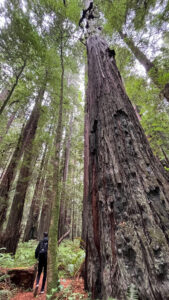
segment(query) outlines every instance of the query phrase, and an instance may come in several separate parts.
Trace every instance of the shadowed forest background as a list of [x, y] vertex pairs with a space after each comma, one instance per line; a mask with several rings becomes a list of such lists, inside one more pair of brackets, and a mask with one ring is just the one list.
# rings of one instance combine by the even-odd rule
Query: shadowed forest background
[[87, 1], [75, 0], [3, 0], [0, 7], [0, 175], [0, 260], [5, 268], [23, 266], [32, 266], [34, 262], [34, 249], [44, 232], [49, 232], [48, 269], [48, 278], [47, 291], [52, 300], [60, 289], [59, 278], [83, 275], [85, 288], [88, 292], [89, 299], [148, 299], [169, 300], [169, 141], [169, 0], [104, 0]]

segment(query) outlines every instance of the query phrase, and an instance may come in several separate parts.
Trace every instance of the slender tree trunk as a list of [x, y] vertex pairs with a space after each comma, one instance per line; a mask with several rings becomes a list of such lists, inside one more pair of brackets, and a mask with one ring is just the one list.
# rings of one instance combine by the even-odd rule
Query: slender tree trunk
[[44, 178], [42, 175], [42, 174], [46, 160], [47, 145], [46, 143], [41, 163], [39, 173], [36, 184], [34, 194], [32, 200], [30, 209], [25, 229], [23, 241], [25, 241], [25, 242], [31, 239], [37, 239], [38, 225], [38, 220], [40, 209], [40, 203], [42, 192], [43, 192]]
[[18, 82], [25, 68], [26, 64], [26, 60], [25, 60], [19, 72], [16, 76], [16, 79], [12, 87], [3, 103], [0, 109], [0, 116], [8, 103], [15, 89], [18, 84]]
[[4, 102], [10, 91], [6, 88], [5, 88], [1, 91], [0, 96], [0, 101]]
[[74, 210], [74, 199], [71, 206], [72, 213], [72, 217], [71, 217], [72, 219], [71, 223], [72, 227], [71, 225], [72, 229], [71, 227], [71, 232], [72, 242], [74, 239], [74, 229], [75, 225], [74, 218], [75, 218], [74, 213], [75, 215]]
[[38, 229], [38, 240], [41, 240], [43, 237], [43, 233], [49, 231], [50, 221], [51, 212], [52, 202], [52, 193], [51, 188], [52, 190], [52, 184], [50, 180], [50, 178], [46, 178], [46, 180], [44, 190], [44, 194], [45, 194], [44, 198], [45, 198], [43, 203], [41, 212], [39, 224]]
[[136, 46], [135, 45], [132, 39], [127, 36], [127, 34], [123, 34], [120, 30], [119, 33], [121, 37], [138, 60], [144, 67], [149, 76], [152, 80], [155, 85], [160, 89], [162, 89], [162, 93], [167, 100], [168, 102], [169, 100], [169, 83], [166, 83], [163, 87], [159, 82], [158, 78], [159, 74], [159, 71], [157, 67], [155, 66], [154, 62], [151, 62], [141, 50]]
[[115, 60], [111, 61], [107, 50], [108, 46], [106, 42], [97, 36], [90, 36], [87, 41], [88, 65], [88, 87], [89, 131], [89, 174], [88, 219], [86, 257], [86, 286], [91, 293], [93, 299], [107, 299], [112, 296], [120, 300], [126, 300], [127, 289], [134, 285], [138, 295], [138, 299], [151, 300], [165, 300], [169, 299], [169, 208], [169, 185], [162, 167], [154, 156], [131, 103], [126, 94]]
[[62, 125], [63, 105], [63, 101], [64, 79], [64, 72], [63, 49], [63, 40], [62, 31], [61, 34], [60, 54], [61, 70], [61, 83], [60, 94], [59, 113], [58, 124], [56, 132], [55, 143], [55, 156], [54, 161], [53, 184], [52, 207], [51, 215], [49, 235], [48, 261], [48, 281], [47, 290], [49, 294], [54, 287], [55, 289], [58, 282], [57, 256], [58, 246], [57, 248], [58, 242], [58, 224], [59, 220], [60, 202], [60, 185], [59, 187], [60, 179], [60, 172], [59, 168], [60, 158], [60, 153], [62, 134]]
[[63, 174], [62, 193], [61, 191], [60, 205], [59, 224], [59, 234], [58, 239], [60, 239], [68, 229], [66, 226], [65, 218], [66, 200], [65, 198], [66, 194], [66, 184], [68, 171], [70, 154], [71, 142], [72, 132], [73, 128], [72, 123], [73, 125], [73, 114], [72, 114], [70, 119], [69, 130], [67, 135], [67, 139], [65, 153], [64, 169]]
[[29, 133], [27, 136], [25, 143], [24, 155], [21, 167], [19, 176], [16, 187], [15, 194], [13, 200], [11, 209], [7, 225], [6, 230], [1, 238], [1, 246], [6, 247], [6, 251], [15, 254], [15, 253], [21, 232], [21, 228], [20, 227], [22, 218], [26, 192], [28, 187], [28, 185], [32, 170], [32, 166], [31, 166], [33, 155], [32, 151], [33, 149], [33, 143], [36, 132], [38, 122], [40, 115], [41, 105], [46, 87], [42, 87], [40, 91], [37, 98], [31, 117], [29, 121], [29, 127], [27, 127]]

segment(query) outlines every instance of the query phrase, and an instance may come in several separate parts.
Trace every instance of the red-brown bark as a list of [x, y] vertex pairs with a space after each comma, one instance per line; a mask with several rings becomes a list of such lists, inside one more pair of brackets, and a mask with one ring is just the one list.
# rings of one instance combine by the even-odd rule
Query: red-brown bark
[[169, 299], [168, 291], [169, 287], [168, 279], [169, 273], [169, 184], [162, 167], [159, 162], [154, 156], [131, 103], [126, 94], [115, 60], [109, 57], [107, 43], [98, 36], [90, 36], [87, 41], [88, 63], [88, 89], [87, 94], [89, 118], [89, 191], [87, 204], [88, 208], [88, 222], [86, 244], [86, 272], [85, 285], [92, 294], [92, 299], [106, 299], [114, 297], [120, 300], [127, 298], [127, 291], [134, 283], [139, 299], [156, 300]]
[[[85, 114], [84, 133], [84, 183], [83, 198], [83, 202], [82, 221], [82, 233], [81, 237], [82, 241], [81, 242], [81, 246], [84, 247], [86, 241], [87, 223], [88, 209], [87, 205], [88, 189], [88, 175], [89, 157], [89, 125], [88, 112], [87, 101], [85, 104]], [[87, 99], [87, 94], [86, 97]]]

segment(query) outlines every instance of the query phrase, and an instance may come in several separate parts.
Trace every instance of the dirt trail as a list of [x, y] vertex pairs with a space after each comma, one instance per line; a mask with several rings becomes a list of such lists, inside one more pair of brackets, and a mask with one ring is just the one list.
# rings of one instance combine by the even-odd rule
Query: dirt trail
[[[87, 295], [84, 290], [84, 283], [82, 279], [61, 279], [61, 285], [64, 287], [63, 290], [64, 293], [64, 289], [68, 287], [68, 286], [72, 286], [71, 287], [72, 292], [70, 293], [75, 293], [83, 295], [85, 297], [82, 299], [87, 299]], [[31, 300], [36, 299], [41, 300], [46, 300], [46, 290], [44, 294], [38, 294], [40, 293], [41, 281], [39, 287], [39, 292], [35, 299], [34, 296], [33, 295], [33, 291], [31, 292], [21, 292], [16, 294], [11, 300]], [[78, 296], [77, 294], [77, 299], [79, 299]], [[66, 299], [65, 297], [64, 299]]]

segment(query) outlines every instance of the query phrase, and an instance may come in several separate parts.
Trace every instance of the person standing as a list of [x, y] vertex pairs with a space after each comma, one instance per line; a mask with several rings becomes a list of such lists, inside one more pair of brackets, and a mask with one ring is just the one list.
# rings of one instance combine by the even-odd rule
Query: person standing
[[40, 241], [35, 251], [35, 258], [38, 259], [38, 273], [36, 281], [36, 286], [34, 292], [34, 296], [36, 296], [38, 291], [39, 286], [39, 282], [42, 271], [43, 269], [43, 279], [42, 283], [41, 292], [39, 293], [43, 294], [44, 292], [45, 285], [47, 274], [47, 260], [48, 242], [48, 233], [46, 232], [44, 232], [44, 237], [42, 241]]

